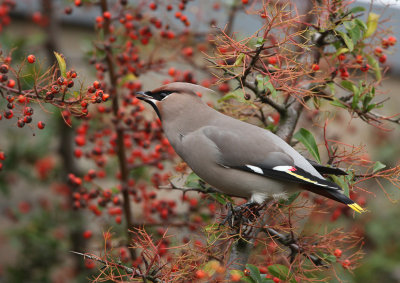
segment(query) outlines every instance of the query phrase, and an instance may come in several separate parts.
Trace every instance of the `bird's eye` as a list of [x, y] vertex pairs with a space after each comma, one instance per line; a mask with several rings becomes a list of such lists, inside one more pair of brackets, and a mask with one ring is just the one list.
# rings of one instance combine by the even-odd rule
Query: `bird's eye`
[[159, 91], [161, 92], [153, 93], [151, 95], [152, 97], [157, 100], [160, 101], [164, 99], [173, 92], [171, 91]]

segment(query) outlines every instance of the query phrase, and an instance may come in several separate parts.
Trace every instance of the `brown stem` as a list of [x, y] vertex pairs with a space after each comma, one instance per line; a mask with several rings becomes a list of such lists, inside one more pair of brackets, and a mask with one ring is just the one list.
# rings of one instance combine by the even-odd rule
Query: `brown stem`
[[231, 5], [228, 16], [226, 30], [225, 28], [225, 33], [230, 36], [231, 36], [232, 31], [236, 14], [238, 10], [238, 6], [239, 7], [236, 0], [231, 4]]
[[[63, 166], [62, 175], [63, 180], [66, 180], [69, 173], [80, 174], [73, 156], [73, 129], [66, 124], [63, 119], [59, 118], [58, 121], [59, 156], [61, 157]], [[58, 23], [55, 17], [56, 13], [54, 7], [54, 1], [50, 0], [42, 0], [43, 15], [48, 19], [48, 25], [45, 26], [47, 36], [44, 48], [46, 51], [48, 58], [54, 58], [53, 51], [58, 50], [57, 37]], [[75, 250], [86, 250], [86, 245], [85, 241], [82, 241], [83, 223], [82, 213], [73, 210], [73, 201], [72, 194], [69, 194], [68, 199], [68, 205], [70, 208], [69, 218], [74, 219], [74, 224], [69, 231], [69, 236], [71, 243], [71, 248]], [[80, 259], [74, 259], [74, 272], [78, 274], [84, 270], [84, 265]], [[34, 85], [35, 98], [42, 99], [39, 95], [36, 85], [36, 79]], [[19, 93], [23, 93], [20, 85], [20, 81], [18, 78], [19, 88]], [[72, 191], [75, 188], [69, 187]], [[48, 65], [53, 65], [50, 61]]]
[[[131, 207], [129, 193], [127, 185], [128, 181], [128, 172], [125, 149], [124, 142], [124, 132], [122, 128], [118, 127], [119, 119], [119, 101], [117, 79], [114, 66], [112, 50], [110, 46], [109, 48], [105, 48], [106, 54], [106, 61], [108, 68], [110, 84], [110, 93], [112, 97], [112, 110], [114, 118], [116, 122], [115, 126], [117, 135], [117, 154], [120, 172], [123, 201], [123, 209], [127, 227], [127, 234], [128, 244], [130, 243], [130, 239], [129, 232], [133, 227], [133, 223]], [[109, 33], [110, 23], [110, 19], [105, 19], [104, 28], [103, 26], [104, 34], [104, 40], [107, 40]], [[107, 0], [102, 0], [100, 1], [102, 13], [108, 11], [108, 5]], [[136, 259], [136, 255], [134, 249], [129, 249], [132, 260]]]

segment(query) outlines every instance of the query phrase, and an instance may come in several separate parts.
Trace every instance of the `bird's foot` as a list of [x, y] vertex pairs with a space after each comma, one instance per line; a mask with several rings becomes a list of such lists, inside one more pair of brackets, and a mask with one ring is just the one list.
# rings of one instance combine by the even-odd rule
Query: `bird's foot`
[[232, 204], [233, 203], [228, 203], [228, 211], [227, 215], [223, 221], [222, 220], [221, 225], [225, 225], [227, 223], [231, 228], [240, 226], [242, 224], [248, 223], [254, 221], [254, 219], [258, 217], [259, 215], [259, 204], [258, 204], [254, 202], [247, 202], [234, 208]]

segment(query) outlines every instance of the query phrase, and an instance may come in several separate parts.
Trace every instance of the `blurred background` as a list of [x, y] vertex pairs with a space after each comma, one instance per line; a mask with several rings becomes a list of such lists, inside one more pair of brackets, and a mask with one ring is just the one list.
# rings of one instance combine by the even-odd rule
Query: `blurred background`
[[[66, 209], [68, 200], [63, 191], [63, 185], [67, 172], [77, 172], [90, 168], [91, 164], [83, 160], [76, 161], [64, 156], [63, 149], [72, 146], [75, 125], [71, 128], [65, 125], [59, 110], [49, 106], [37, 105], [39, 112], [37, 118], [46, 122], [46, 130], [40, 132], [28, 127], [21, 129], [15, 127], [15, 121], [1, 120], [0, 125], [0, 150], [8, 154], [0, 175], [0, 282], [87, 282], [88, 276], [97, 272], [89, 266], [84, 266], [82, 258], [69, 254], [69, 250], [86, 251], [100, 250], [89, 239], [102, 237], [102, 233], [108, 229], [113, 221], [111, 217], [96, 218], [92, 213], [83, 210], [71, 211]], [[2, 50], [12, 50], [15, 61], [22, 60], [28, 54], [34, 53], [43, 67], [53, 64], [54, 60], [49, 48], [62, 53], [67, 59], [67, 64], [79, 73], [80, 80], [87, 82], [94, 81], [96, 74], [94, 67], [88, 68], [91, 55], [91, 43], [96, 40], [93, 23], [98, 15], [98, 7], [76, 9], [71, 1], [53, 1], [52, 20], [58, 23], [49, 31], [41, 22], [45, 14], [43, 4], [47, 1], [29, 0], [17, 0], [15, 9], [10, 12], [11, 22], [0, 32], [0, 45]], [[397, 201], [400, 196], [399, 190], [391, 184], [385, 184], [385, 191], [372, 181], [367, 188], [372, 192], [368, 197], [365, 205], [370, 212], [357, 218], [359, 229], [364, 237], [364, 256], [359, 267], [350, 274], [345, 272], [339, 277], [346, 282], [400, 282], [400, 229], [399, 225], [400, 211]], [[358, 146], [365, 143], [366, 159], [379, 160], [390, 168], [400, 163], [400, 129], [398, 125], [388, 125], [389, 131], [382, 132], [358, 119], [352, 119], [348, 112], [344, 110], [338, 112], [330, 123], [330, 135], [335, 139], [350, 145]], [[229, 19], [229, 1], [203, 1], [189, 1], [187, 7], [189, 20], [193, 23], [193, 33], [205, 34], [209, 28], [207, 19], [213, 19], [216, 27], [225, 28]], [[400, 112], [400, 53], [397, 47], [388, 60], [386, 78], [382, 83], [383, 98], [390, 99], [385, 108], [379, 110], [381, 114], [392, 115]], [[351, 5], [368, 7], [372, 5], [375, 12], [389, 18], [384, 25], [391, 28], [395, 37], [400, 38], [400, 2], [375, 1], [371, 4], [366, 1], [357, 1]], [[259, 22], [240, 10], [231, 29], [243, 37], [253, 33], [261, 26]], [[145, 91], [161, 84], [170, 76], [165, 72], [149, 72], [139, 78]], [[177, 60], [166, 64], [173, 67], [188, 70], [201, 80], [206, 75], [187, 62]], [[308, 127], [315, 133], [317, 142], [322, 143], [323, 139], [316, 126], [313, 131], [312, 114], [305, 112], [298, 127]], [[195, 45], [208, 40], [203, 36], [193, 38]], [[203, 61], [202, 53], [197, 51], [195, 60]], [[72, 13], [67, 15], [63, 9], [67, 6], [72, 7]], [[342, 218], [335, 226], [347, 222], [348, 218]], [[122, 228], [114, 227], [113, 232], [122, 233]], [[174, 53], [166, 48], [158, 52]], [[4, 108], [4, 102], [0, 101], [0, 109]], [[178, 20], [171, 19], [171, 25]], [[161, 10], [158, 16], [163, 17]], [[112, 184], [112, 180], [105, 181]]]

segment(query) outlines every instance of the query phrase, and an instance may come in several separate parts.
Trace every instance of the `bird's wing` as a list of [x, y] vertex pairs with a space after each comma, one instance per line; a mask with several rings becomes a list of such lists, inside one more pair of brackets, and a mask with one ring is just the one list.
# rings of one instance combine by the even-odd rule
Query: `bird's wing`
[[321, 174], [335, 175], [337, 176], [344, 175], [348, 175], [345, 171], [339, 168], [335, 167], [330, 167], [322, 165], [312, 160], [308, 159], [305, 159]]
[[313, 192], [333, 199], [348, 205], [358, 213], [364, 210], [341, 192], [344, 190], [337, 184], [314, 175], [295, 165], [293, 158], [284, 152], [278, 147], [269, 143], [268, 139], [262, 139], [255, 141], [251, 137], [247, 138], [243, 135], [216, 127], [208, 126], [202, 129], [203, 133], [213, 142], [218, 149], [219, 155], [216, 162], [223, 167], [245, 171], [254, 174], [283, 181], [308, 185]]

